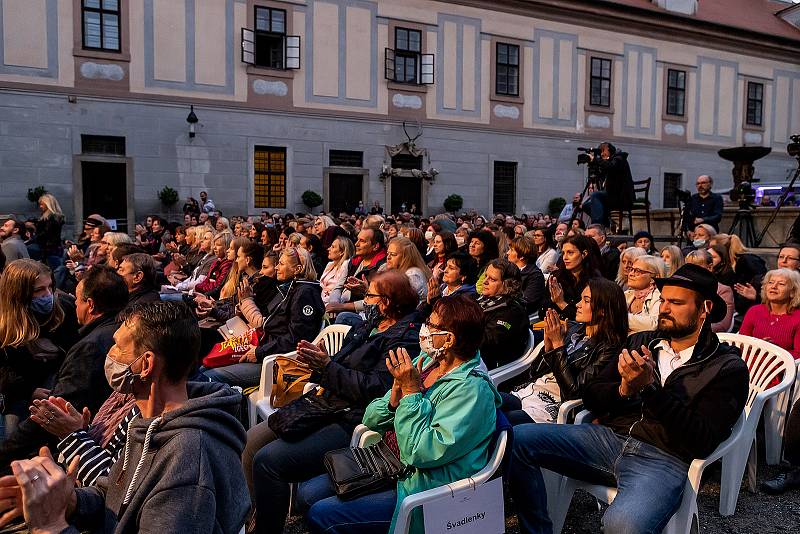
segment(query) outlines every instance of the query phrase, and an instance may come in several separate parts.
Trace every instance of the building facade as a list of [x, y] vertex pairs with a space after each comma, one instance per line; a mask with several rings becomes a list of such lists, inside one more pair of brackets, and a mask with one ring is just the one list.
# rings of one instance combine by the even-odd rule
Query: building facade
[[[783, 181], [796, 162], [784, 153], [790, 134], [800, 132], [800, 31], [792, 4], [767, 0], [572, 0], [453, 0], [0, 0], [0, 213], [31, 211], [26, 189], [41, 185], [58, 196], [71, 221], [96, 211], [122, 222], [165, 210], [156, 193], [167, 185], [185, 198], [206, 190], [225, 215], [304, 210], [300, 194], [309, 189], [322, 194], [327, 210], [353, 209], [359, 200], [396, 209], [414, 204], [426, 215], [442, 211], [442, 200], [454, 192], [464, 197], [464, 208], [484, 212], [542, 212], [552, 197], [570, 197], [584, 185], [585, 167], [576, 165], [577, 148], [608, 140], [627, 152], [635, 179], [652, 177], [650, 197], [655, 206], [672, 206], [677, 188], [692, 188], [697, 174], [713, 174], [717, 190], [731, 184], [731, 164], [717, 157], [720, 148], [744, 145], [770, 146], [773, 153], [755, 165], [763, 181]], [[192, 104], [199, 120], [191, 136], [186, 119]], [[398, 146], [412, 138], [411, 151]]]

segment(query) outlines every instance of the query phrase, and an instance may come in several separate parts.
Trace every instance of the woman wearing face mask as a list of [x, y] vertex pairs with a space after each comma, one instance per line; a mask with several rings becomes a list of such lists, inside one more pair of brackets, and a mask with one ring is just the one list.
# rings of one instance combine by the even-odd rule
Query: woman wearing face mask
[[529, 340], [528, 332], [529, 328], [528, 314], [522, 300], [521, 287], [521, 277], [518, 267], [507, 260], [497, 258], [487, 265], [483, 294], [477, 300], [484, 312], [484, 338], [480, 348], [481, 358], [490, 370], [520, 358]]
[[304, 481], [324, 472], [323, 457], [326, 452], [348, 446], [354, 427], [360, 423], [366, 406], [391, 388], [392, 376], [388, 371], [385, 363], [390, 351], [402, 348], [415, 356], [419, 351], [419, 324], [415, 310], [417, 297], [407, 278], [401, 272], [389, 271], [377, 275], [370, 283], [365, 299], [367, 320], [349, 331], [339, 352], [330, 355], [324, 347], [301, 341], [297, 347], [299, 359], [307, 364], [313, 371], [310, 381], [321, 386], [326, 399], [333, 403], [346, 401], [349, 410], [331, 418], [331, 422], [321, 426], [306, 437], [290, 443], [278, 438], [265, 421], [250, 429], [243, 459], [245, 475], [256, 505], [256, 522], [253, 532], [264, 533], [282, 533], [289, 506], [290, 483]]
[[28, 407], [33, 399], [46, 398], [64, 356], [76, 341], [78, 326], [73, 301], [63, 294], [54, 292], [52, 273], [44, 264], [30, 259], [19, 259], [8, 264], [0, 277], [0, 393], [3, 397], [5, 414], [15, 415], [21, 419], [28, 416]]
[[[410, 474], [388, 490], [347, 501], [337, 498], [327, 476], [318, 477], [300, 485], [298, 501], [312, 505], [306, 517], [313, 534], [325, 532], [334, 533], [394, 532], [393, 517], [405, 496], [471, 476], [486, 466], [497, 424], [497, 409], [500, 404], [500, 396], [488, 376], [477, 370], [480, 363], [478, 348], [480, 341], [481, 309], [467, 296], [441, 298], [420, 334], [420, 342], [424, 351], [416, 359], [402, 350], [390, 353], [385, 365], [394, 379], [391, 390], [368, 406], [362, 422], [371, 429], [383, 433], [385, 442], [403, 462], [412, 467]], [[410, 533], [424, 533], [422, 509], [418, 508], [412, 514]]]
[[617, 358], [625, 340], [628, 325], [624, 294], [617, 284], [603, 278], [595, 278], [590, 280], [576, 306], [576, 320], [564, 324], [553, 310], [548, 310], [545, 321], [544, 350], [538, 364], [531, 372], [534, 382], [516, 390], [512, 395], [503, 394], [504, 402], [503, 408], [512, 424], [539, 423], [555, 423], [561, 402], [582, 398], [584, 389], [609, 362]]
[[624, 293], [628, 310], [629, 335], [637, 332], [657, 330], [660, 307], [660, 293], [655, 284], [655, 278], [661, 278], [665, 276], [666, 265], [660, 258], [649, 255], [645, 255], [636, 258], [628, 275], [628, 290]]
[[683, 249], [685, 254], [693, 250], [708, 248], [713, 237], [716, 236], [717, 232], [711, 225], [705, 224], [700, 224], [695, 227], [691, 244]]
[[660, 256], [667, 266], [666, 278], [670, 276], [681, 266], [685, 263], [684, 255], [678, 247], [670, 244], [669, 246], [663, 247], [660, 252]]
[[321, 298], [321, 290], [308, 252], [301, 248], [288, 248], [281, 254], [277, 267], [278, 292], [262, 313], [264, 319], [261, 325], [264, 333], [257, 347], [251, 347], [249, 351], [240, 358], [240, 363], [213, 369], [204, 369], [203, 373], [211, 380], [245, 388], [258, 385], [261, 372], [261, 362], [266, 355], [290, 353], [300, 341], [313, 339], [319, 331], [324, 309]]
[[441, 227], [437, 224], [430, 224], [427, 228], [424, 234], [425, 242], [426, 240], [427, 247], [424, 258], [427, 263], [435, 259], [435, 250], [434, 241], [437, 233], [441, 231]]

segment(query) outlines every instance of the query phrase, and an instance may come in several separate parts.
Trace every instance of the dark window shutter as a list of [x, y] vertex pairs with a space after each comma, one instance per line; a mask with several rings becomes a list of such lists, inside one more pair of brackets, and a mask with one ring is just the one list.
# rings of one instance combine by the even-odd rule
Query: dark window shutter
[[389, 48], [385, 48], [385, 79], [392, 81], [395, 81], [395, 53], [394, 49]]
[[286, 36], [285, 41], [285, 69], [300, 69], [300, 36]]
[[246, 28], [241, 28], [241, 58], [242, 62], [252, 65], [255, 65], [255, 35], [253, 31]]

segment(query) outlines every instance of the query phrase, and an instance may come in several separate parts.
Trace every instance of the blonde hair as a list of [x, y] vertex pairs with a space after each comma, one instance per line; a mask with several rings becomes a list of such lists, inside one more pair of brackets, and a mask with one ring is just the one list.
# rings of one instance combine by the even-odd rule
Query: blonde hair
[[616, 279], [617, 284], [621, 286], [627, 283], [627, 277], [624, 272], [624, 260], [629, 259], [634, 260], [639, 257], [647, 255], [647, 252], [643, 249], [639, 247], [631, 247], [625, 249], [620, 256], [620, 262]]
[[655, 271], [655, 274], [651, 276], [654, 278], [658, 277], [663, 278], [664, 277], [667, 269], [666, 263], [659, 257], [652, 255], [647, 255], [647, 254], [635, 258], [634, 263], [638, 262], [642, 262], [646, 265], [651, 269]]
[[133, 243], [133, 241], [129, 235], [121, 232], [106, 232], [102, 238], [107, 240], [110, 246], [115, 247], [120, 244], [127, 243]]
[[314, 222], [318, 221], [322, 221], [323, 225], [326, 230], [331, 227], [336, 225], [332, 218], [326, 215], [321, 215], [316, 217]]
[[239, 280], [239, 269], [236, 261], [236, 257], [238, 254], [239, 248], [250, 241], [249, 238], [243, 237], [236, 237], [230, 242], [229, 249], [232, 245], [234, 249], [234, 256], [233, 263], [229, 271], [224, 284], [220, 290], [220, 298], [223, 299], [233, 297], [237, 292]]
[[214, 244], [218, 241], [222, 241], [224, 244], [224, 249], [226, 252], [226, 254], [230, 244], [233, 237], [231, 232], [221, 232], [213, 236], [212, 241], [212, 249]]
[[295, 248], [299, 248], [303, 235], [298, 232], [294, 232], [287, 236], [286, 241], [286, 245]]
[[39, 199], [45, 206], [46, 210], [41, 217], [42, 219], [55, 217], [58, 218], [63, 218], [64, 216], [60, 205], [58, 201], [55, 196], [49, 193], [44, 193]]
[[16, 347], [37, 339], [40, 335], [42, 328], [46, 327], [48, 331], [53, 331], [61, 325], [64, 319], [64, 312], [54, 294], [53, 310], [48, 320], [41, 327], [28, 307], [32, 300], [36, 279], [43, 274], [52, 280], [52, 274], [49, 268], [40, 262], [29, 259], [19, 259], [8, 264], [0, 277], [0, 348], [9, 347]]
[[224, 232], [231, 231], [230, 223], [228, 219], [224, 217], [218, 217], [215, 223], [215, 227], [217, 222], [218, 223], [222, 223], [224, 227], [220, 232], [220, 233]]
[[283, 250], [281, 256], [291, 257], [293, 262], [301, 266], [301, 271], [296, 276], [297, 279], [313, 281], [317, 281], [317, 275], [310, 253], [302, 247], [291, 247]]
[[334, 269], [338, 268], [346, 261], [353, 257], [354, 253], [354, 247], [353, 242], [349, 239], [343, 236], [337, 236], [333, 241], [331, 245], [338, 244], [339, 248], [342, 252], [342, 257], [334, 263], [332, 264], [331, 268]]
[[689, 252], [686, 256], [686, 263], [697, 265], [710, 270], [713, 260], [710, 254], [707, 249], [700, 249]]
[[770, 305], [767, 299], [767, 284], [774, 276], [783, 276], [789, 281], [792, 286], [791, 298], [788, 306], [790, 311], [800, 308], [800, 273], [794, 270], [785, 268], [781, 268], [768, 271], [763, 278], [761, 289], [761, 301], [766, 304], [769, 309]]
[[400, 263], [397, 270], [404, 273], [411, 268], [415, 267], [421, 270], [425, 278], [426, 282], [431, 278], [432, 273], [426, 264], [415, 244], [405, 237], [398, 236], [391, 240], [386, 248], [393, 247], [400, 247]]
[[661, 248], [662, 255], [666, 251], [669, 255], [670, 261], [667, 265], [667, 271], [666, 276], [670, 276], [680, 267], [685, 263], [685, 260], [682, 252], [679, 247], [672, 245]]

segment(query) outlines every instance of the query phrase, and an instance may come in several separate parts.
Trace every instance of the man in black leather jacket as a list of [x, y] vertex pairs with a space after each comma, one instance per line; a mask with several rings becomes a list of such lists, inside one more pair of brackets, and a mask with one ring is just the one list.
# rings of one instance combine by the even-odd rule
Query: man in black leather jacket
[[[598, 184], [599, 189], [593, 193], [588, 204], [592, 223], [610, 226], [609, 213], [613, 210], [621, 210], [626, 211], [630, 210], [635, 199], [632, 174], [627, 159], [629, 154], [618, 150], [610, 143], [599, 144], [600, 154], [600, 161], [598, 162], [602, 183]], [[595, 157], [590, 154], [591, 159]]]
[[550, 523], [547, 514], [545, 492], [540, 467], [599, 484], [619, 486], [618, 494], [602, 518], [603, 532], [661, 532], [680, 504], [690, 461], [709, 455], [727, 436], [743, 411], [749, 388], [748, 369], [737, 348], [720, 342], [709, 326], [725, 315], [725, 304], [716, 294], [713, 275], [698, 266], [687, 264], [676, 271], [671, 278], [655, 279], [662, 295], [658, 331], [637, 333], [629, 338], [628, 347], [584, 391], [584, 404], [599, 419], [600, 425], [522, 425], [515, 428], [511, 482], [512, 494], [519, 507], [521, 532], [546, 532]]

